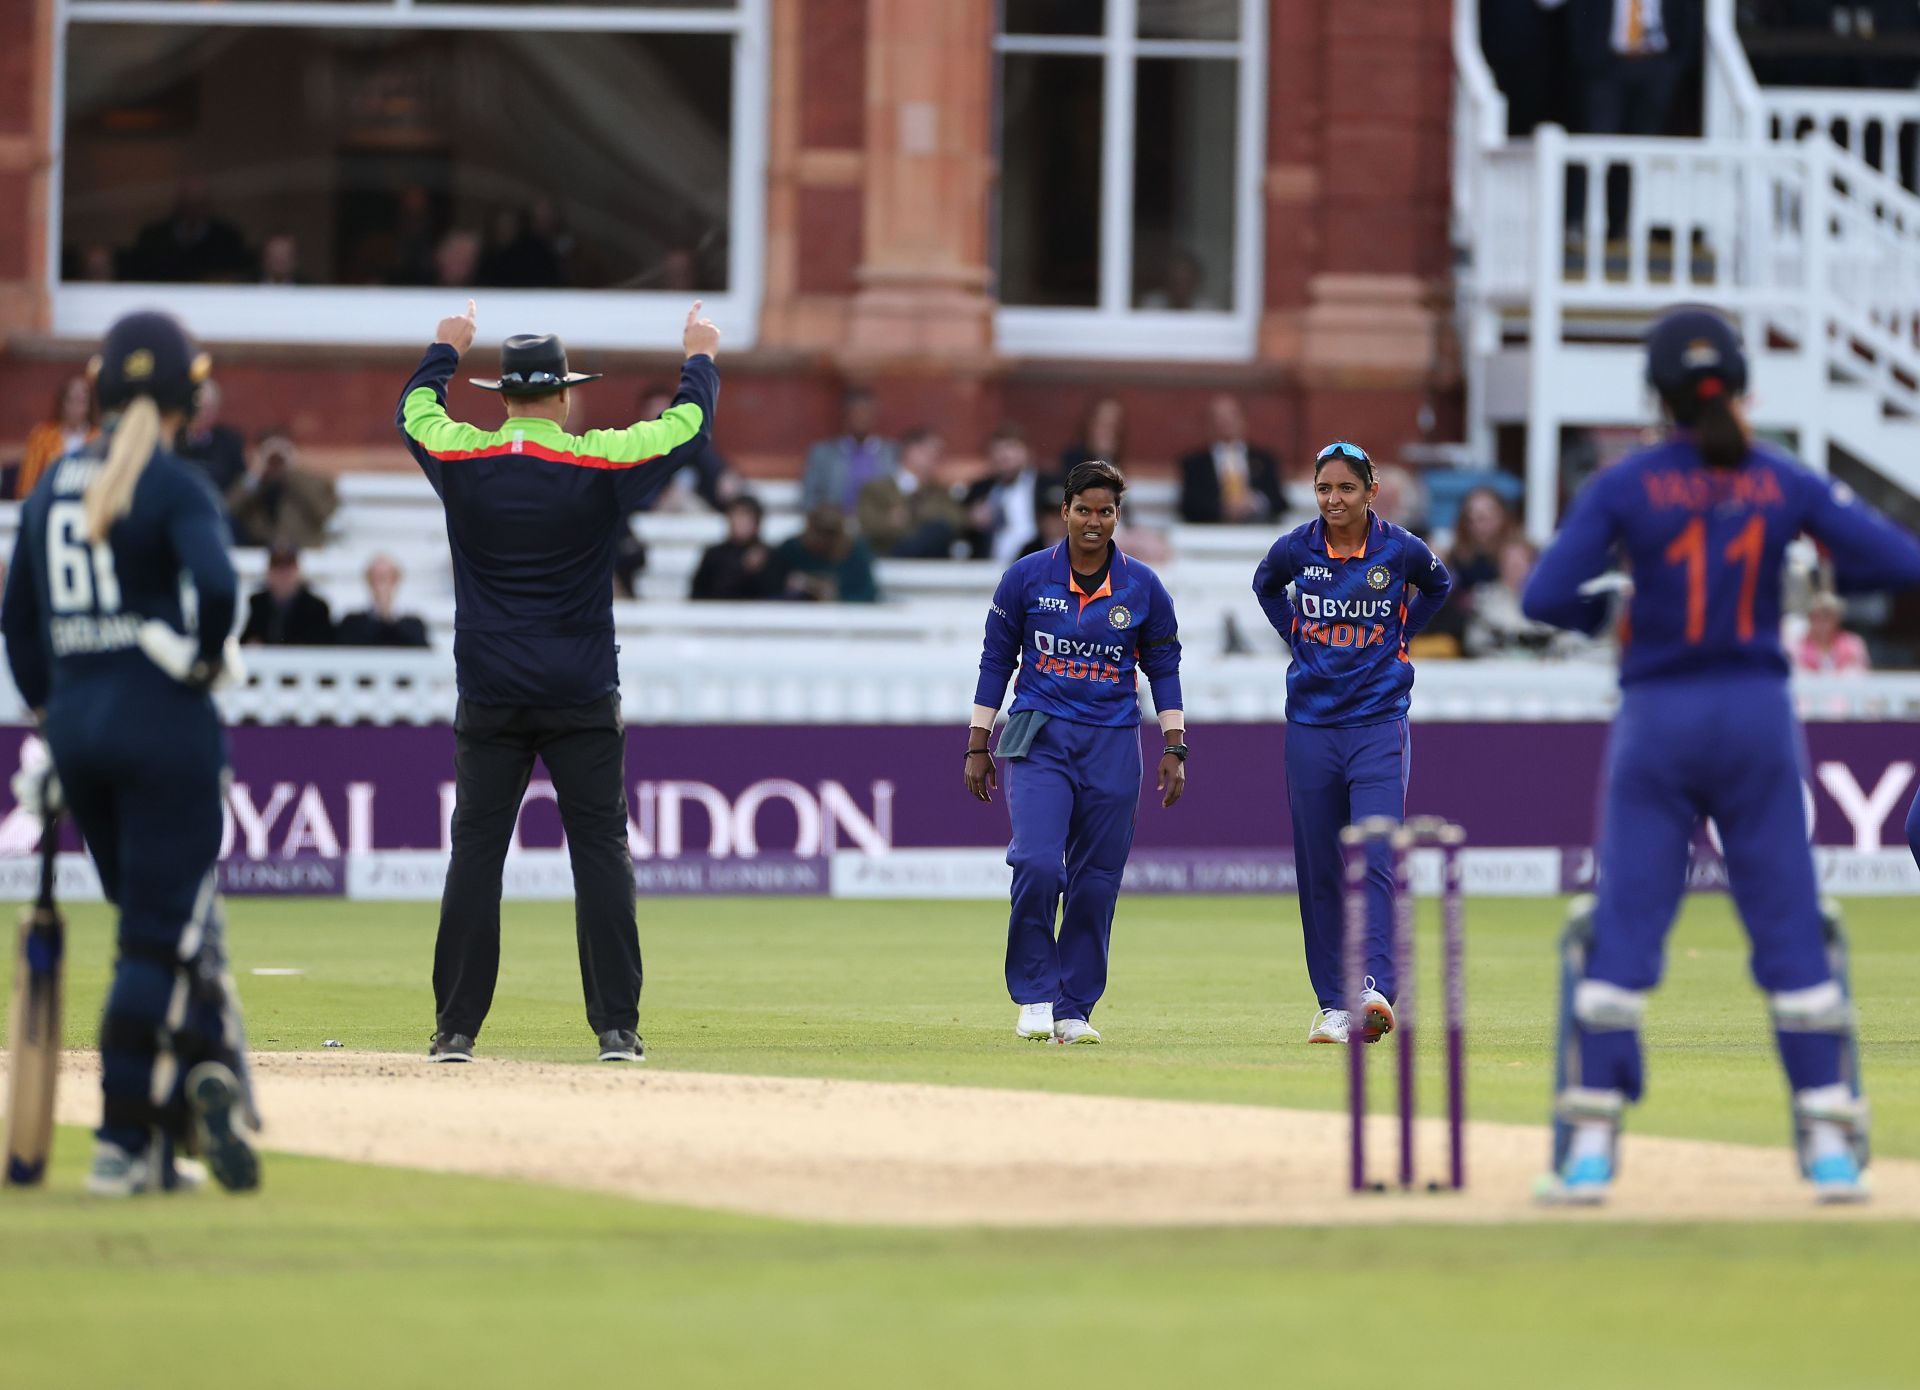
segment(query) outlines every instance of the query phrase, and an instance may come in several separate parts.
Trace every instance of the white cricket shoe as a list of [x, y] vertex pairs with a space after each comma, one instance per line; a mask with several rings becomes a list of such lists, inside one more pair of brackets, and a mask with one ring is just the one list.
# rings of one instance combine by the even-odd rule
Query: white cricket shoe
[[1046, 1040], [1052, 1038], [1054, 1031], [1053, 1006], [1051, 1002], [1021, 1004], [1015, 1031], [1016, 1037], [1025, 1040]]
[[1084, 1019], [1064, 1019], [1054, 1022], [1052, 1043], [1059, 1045], [1098, 1044], [1101, 1040], [1101, 1035]]
[[1373, 978], [1369, 976], [1361, 995], [1361, 1023], [1369, 1043], [1377, 1042], [1380, 1038], [1393, 1031], [1395, 1024], [1395, 1017], [1392, 1005], [1383, 994], [1375, 988]]
[[1350, 1037], [1350, 1013], [1342, 1009], [1319, 1009], [1315, 1015], [1306, 1041], [1311, 1044], [1346, 1044]]
[[206, 1187], [209, 1175], [206, 1165], [192, 1158], [175, 1157], [170, 1181], [157, 1171], [158, 1166], [151, 1157], [152, 1147], [145, 1153], [131, 1154], [109, 1141], [97, 1141], [93, 1162], [86, 1184], [86, 1191], [95, 1196], [121, 1198], [156, 1192], [195, 1193]]

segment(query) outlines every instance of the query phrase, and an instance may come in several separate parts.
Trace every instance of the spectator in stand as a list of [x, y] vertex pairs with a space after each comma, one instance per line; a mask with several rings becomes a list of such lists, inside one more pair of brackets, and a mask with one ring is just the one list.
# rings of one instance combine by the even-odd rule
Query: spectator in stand
[[297, 447], [284, 430], [271, 430], [262, 435], [256, 445], [253, 469], [228, 490], [227, 501], [239, 544], [301, 549], [323, 544], [328, 523], [338, 504], [333, 480], [300, 465]]
[[1124, 410], [1120, 401], [1113, 397], [1101, 397], [1092, 402], [1083, 420], [1078, 439], [1063, 450], [1060, 456], [1060, 474], [1062, 481], [1074, 466], [1090, 460], [1104, 461], [1124, 470], [1126, 432]]
[[207, 476], [217, 495], [223, 498], [245, 477], [247, 470], [245, 442], [240, 432], [220, 422], [223, 394], [216, 381], [209, 380], [202, 384], [191, 420], [178, 436], [176, 452], [199, 467]]
[[837, 437], [815, 443], [808, 452], [803, 475], [801, 506], [809, 515], [825, 503], [848, 515], [856, 508], [861, 490], [876, 478], [892, 476], [898, 469], [897, 446], [877, 434], [874, 394], [865, 387], [850, 387], [843, 396], [842, 430]]
[[291, 232], [281, 231], [269, 236], [262, 246], [261, 258], [260, 283], [266, 285], [294, 286], [308, 283], [307, 278], [300, 273], [298, 241]]
[[34, 426], [28, 433], [15, 487], [15, 496], [24, 499], [30, 495], [41, 477], [52, 463], [85, 443], [97, 431], [99, 419], [91, 383], [85, 375], [75, 375], [65, 380], [56, 396], [50, 418]]
[[370, 608], [349, 614], [341, 619], [334, 633], [334, 642], [341, 646], [420, 648], [429, 647], [427, 630], [421, 617], [397, 612], [396, 597], [403, 573], [397, 562], [388, 555], [378, 554], [369, 562], [365, 575], [370, 597]]
[[396, 286], [427, 286], [436, 283], [436, 251], [438, 243], [431, 201], [424, 188], [410, 185], [400, 190], [395, 200], [394, 221], [390, 228], [367, 237], [356, 247], [350, 277], [353, 283], [383, 283]]
[[785, 578], [786, 595], [793, 599], [827, 602], [874, 602], [879, 598], [871, 551], [863, 539], [849, 534], [844, 512], [828, 501], [815, 506], [808, 512], [804, 530], [778, 547], [775, 557]]
[[98, 283], [110, 282], [118, 279], [116, 254], [111, 247], [100, 243], [90, 243], [81, 249], [77, 259], [65, 276], [69, 280]]
[[[1702, 0], [1567, 0], [1568, 59], [1578, 94], [1580, 132], [1595, 135], [1665, 136], [1672, 132], [1676, 93], [1700, 56], [1703, 30]], [[1606, 239], [1615, 240], [1624, 235], [1630, 192], [1627, 166], [1610, 166], [1607, 175]], [[1587, 190], [1583, 171], [1569, 177], [1567, 223], [1577, 234], [1584, 226]]]
[[1139, 308], [1184, 311], [1219, 311], [1228, 307], [1215, 297], [1205, 292], [1205, 269], [1198, 256], [1189, 249], [1178, 246], [1168, 256], [1160, 287], [1143, 293], [1139, 300]]
[[1036, 506], [1036, 530], [1019, 552], [1021, 556], [1052, 547], [1067, 539], [1068, 527], [1062, 508], [1064, 504], [1064, 482], [1048, 487], [1042, 500]]
[[987, 446], [988, 473], [967, 491], [963, 500], [968, 509], [971, 548], [975, 558], [992, 558], [1003, 566], [1027, 552], [1028, 543], [1037, 535], [1039, 514], [1050, 509], [1047, 501], [1059, 498], [1065, 479], [1041, 472], [1018, 425], [1007, 420], [997, 427]]
[[552, 249], [535, 231], [528, 212], [502, 208], [490, 220], [487, 246], [478, 266], [479, 284], [527, 288], [553, 288], [561, 283], [560, 265]]
[[465, 289], [477, 284], [481, 255], [480, 239], [470, 230], [456, 229], [447, 233], [436, 246], [433, 263], [435, 282], [438, 286]]
[[264, 589], [250, 597], [247, 618], [240, 639], [243, 644], [283, 646], [322, 646], [334, 644], [334, 631], [328, 604], [306, 586], [296, 549], [278, 545], [270, 552]]
[[1424, 537], [1427, 529], [1427, 499], [1425, 486], [1417, 474], [1400, 464], [1379, 464], [1375, 470], [1379, 490], [1372, 505], [1375, 513], [1382, 518]]
[[1822, 673], [1865, 672], [1872, 666], [1864, 639], [1842, 627], [1843, 603], [1838, 597], [1830, 593], [1818, 593], [1809, 604], [1805, 634], [1790, 648], [1795, 670]]
[[1464, 650], [1469, 657], [1540, 655], [1556, 641], [1556, 629], [1525, 617], [1520, 600], [1538, 555], [1532, 546], [1516, 535], [1505, 542], [1498, 553], [1499, 572], [1495, 581], [1483, 583], [1478, 590], [1475, 608], [1465, 627]]
[[1225, 394], [1214, 396], [1209, 407], [1212, 443], [1187, 454], [1181, 461], [1180, 515], [1183, 521], [1196, 524], [1250, 524], [1275, 520], [1285, 514], [1287, 505], [1281, 481], [1278, 461], [1270, 451], [1247, 444], [1245, 414], [1236, 398]]
[[[715, 511], [725, 510], [731, 499], [744, 489], [744, 482], [704, 435], [681, 449], [683, 459], [669, 483], [649, 498], [646, 511], [681, 512], [710, 508]], [[672, 406], [675, 389], [656, 384], [641, 395], [640, 419], [658, 419]]]
[[555, 267], [556, 277], [554, 284], [564, 286], [573, 283], [571, 263], [579, 241], [568, 224], [559, 206], [552, 198], [543, 196], [535, 200], [529, 212], [529, 232], [545, 249]]
[[940, 436], [924, 426], [909, 431], [900, 441], [900, 470], [893, 476], [874, 479], [862, 490], [855, 513], [858, 529], [876, 553], [899, 558], [950, 558], [966, 523], [966, 508], [939, 476], [945, 446]]
[[252, 278], [252, 259], [237, 228], [213, 214], [207, 181], [194, 176], [181, 182], [172, 211], [165, 217], [141, 228], [129, 256], [128, 279], [164, 282], [240, 281]]
[[784, 593], [785, 577], [774, 550], [760, 536], [764, 508], [752, 494], [741, 494], [726, 503], [728, 537], [703, 552], [691, 584], [690, 599], [708, 601], [740, 601], [777, 599]]

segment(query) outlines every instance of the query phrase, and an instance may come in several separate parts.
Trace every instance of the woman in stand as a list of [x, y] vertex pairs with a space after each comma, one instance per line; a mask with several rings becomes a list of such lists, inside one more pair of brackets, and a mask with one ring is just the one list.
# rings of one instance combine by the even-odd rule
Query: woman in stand
[[1009, 764], [1007, 798], [1013, 828], [1007, 859], [1013, 871], [1006, 969], [1007, 989], [1020, 1007], [1015, 1036], [1064, 1044], [1099, 1043], [1089, 1019], [1106, 986], [1110, 933], [1123, 872], [1133, 839], [1142, 772], [1137, 677], [1144, 670], [1151, 683], [1164, 742], [1156, 774], [1163, 808], [1172, 806], [1184, 792], [1186, 749], [1179, 678], [1180, 650], [1173, 604], [1158, 576], [1112, 543], [1126, 484], [1118, 468], [1091, 460], [1070, 470], [1062, 508], [1067, 539], [1014, 562], [997, 587], [989, 614], [964, 766], [966, 791], [985, 802], [1000, 782], [988, 741], [1009, 681], [1019, 669], [1015, 698], [997, 751]]
[[[1339, 440], [1318, 453], [1313, 486], [1320, 517], [1280, 537], [1258, 568], [1253, 587], [1264, 612], [1293, 653], [1287, 677], [1285, 764], [1308, 975], [1319, 1005], [1307, 1038], [1310, 1043], [1340, 1043], [1348, 1039], [1350, 983], [1342, 979], [1343, 861], [1339, 835], [1346, 826], [1370, 817], [1403, 818], [1411, 757], [1407, 714], [1414, 677], [1407, 645], [1443, 605], [1452, 584], [1447, 570], [1421, 539], [1371, 510], [1378, 488], [1373, 462], [1360, 446]], [[1367, 975], [1360, 997], [1369, 1042], [1392, 1030], [1396, 984], [1391, 950], [1393, 871], [1390, 847], [1380, 843], [1369, 849]]]

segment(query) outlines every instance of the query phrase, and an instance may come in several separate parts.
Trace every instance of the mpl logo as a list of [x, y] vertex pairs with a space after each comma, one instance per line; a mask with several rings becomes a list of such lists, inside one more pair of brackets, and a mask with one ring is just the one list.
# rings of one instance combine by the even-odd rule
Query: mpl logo
[[1046, 612], [1069, 612], [1069, 605], [1067, 600], [1063, 598], [1042, 596], [1036, 599], [1036, 606], [1039, 611]]
[[1301, 578], [1318, 580], [1330, 582], [1334, 577], [1329, 567], [1315, 565], [1304, 568], [1300, 573]]

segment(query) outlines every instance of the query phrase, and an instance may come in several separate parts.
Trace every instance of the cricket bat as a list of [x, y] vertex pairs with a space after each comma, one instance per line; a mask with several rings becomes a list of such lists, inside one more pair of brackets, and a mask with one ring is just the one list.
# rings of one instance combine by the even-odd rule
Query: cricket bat
[[6, 1102], [5, 1185], [32, 1186], [43, 1181], [50, 1156], [61, 1038], [62, 965], [64, 950], [64, 925], [54, 895], [59, 816], [48, 814], [41, 830], [39, 896], [20, 924], [14, 973], [9, 1039], [8, 1092]]

